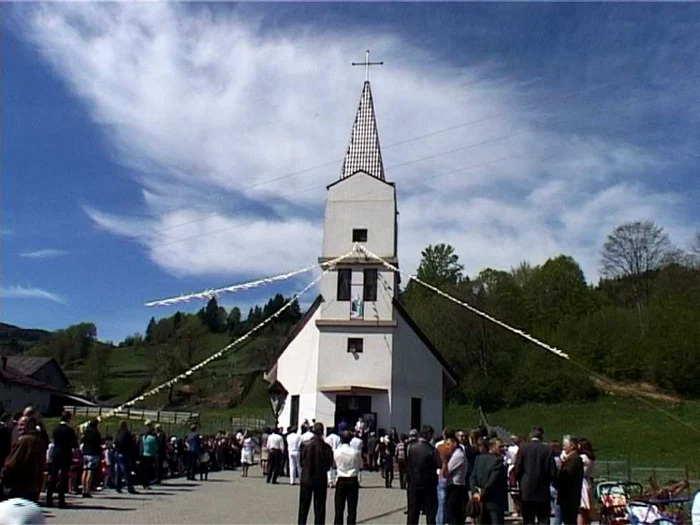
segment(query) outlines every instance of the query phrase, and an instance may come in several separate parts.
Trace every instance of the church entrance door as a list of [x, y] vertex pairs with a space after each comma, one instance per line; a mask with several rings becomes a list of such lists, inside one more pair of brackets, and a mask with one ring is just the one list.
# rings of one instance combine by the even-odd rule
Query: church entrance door
[[372, 412], [372, 400], [371, 396], [355, 396], [337, 395], [335, 409], [335, 424], [336, 428], [339, 423], [344, 420], [352, 430], [355, 424], [360, 417], [364, 417], [365, 421]]

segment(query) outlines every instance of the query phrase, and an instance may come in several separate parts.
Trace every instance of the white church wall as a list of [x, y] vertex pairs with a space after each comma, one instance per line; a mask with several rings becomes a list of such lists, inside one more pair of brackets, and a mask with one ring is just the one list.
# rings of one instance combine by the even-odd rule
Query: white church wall
[[301, 330], [280, 356], [277, 362], [277, 378], [289, 393], [288, 399], [279, 419], [280, 423], [285, 426], [289, 424], [291, 412], [291, 396], [300, 395], [299, 408], [299, 417], [301, 422], [306, 418], [310, 420], [315, 417], [318, 367], [319, 330], [314, 323], [319, 317], [323, 302]]
[[[391, 369], [392, 337], [391, 328], [322, 327], [320, 332], [318, 380], [320, 387], [345, 386], [365, 386], [379, 388], [391, 388]], [[363, 338], [363, 352], [355, 356], [347, 350], [349, 337]]]
[[331, 186], [328, 191], [326, 205], [322, 257], [337, 257], [350, 250], [353, 244], [352, 235], [354, 229], [368, 229], [367, 242], [363, 244], [371, 251], [383, 257], [395, 257], [395, 225], [396, 211], [394, 187], [365, 173], [358, 173]]
[[411, 422], [411, 398], [421, 398], [421, 424], [431, 424], [435, 429], [441, 429], [443, 424], [442, 418], [443, 398], [443, 370], [440, 363], [398, 312], [395, 309], [394, 316], [398, 323], [394, 333], [394, 352], [392, 382], [392, 424], [400, 431], [409, 431]]
[[318, 392], [316, 396], [315, 405], [316, 406], [315, 417], [316, 421], [322, 422], [325, 428], [329, 428], [334, 426], [335, 420], [335, 411], [336, 395], [332, 393], [328, 393]]

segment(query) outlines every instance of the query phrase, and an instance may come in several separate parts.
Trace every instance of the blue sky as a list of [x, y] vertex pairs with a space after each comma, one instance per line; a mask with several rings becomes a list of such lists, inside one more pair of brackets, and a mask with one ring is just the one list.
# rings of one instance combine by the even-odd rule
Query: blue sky
[[[486, 267], [509, 269], [523, 259], [538, 263], [563, 252], [579, 260], [590, 282], [596, 282], [599, 249], [610, 228], [626, 220], [651, 219], [665, 227], [678, 247], [685, 247], [700, 226], [698, 170], [700, 50], [700, 6], [692, 4], [244, 4], [177, 4], [6, 4], [2, 25], [2, 321], [53, 330], [81, 321], [95, 321], [100, 338], [115, 340], [144, 329], [150, 315], [169, 315], [175, 308], [155, 310], [141, 306], [144, 301], [279, 273], [312, 264], [320, 251], [324, 188], [337, 178], [363, 81], [363, 70], [348, 66], [368, 49], [386, 65], [372, 70], [372, 84], [387, 177], [399, 188], [401, 264], [411, 272], [427, 243], [451, 242], [471, 275]], [[277, 292], [290, 293], [305, 286], [307, 277], [225, 299], [224, 304], [247, 308]]]

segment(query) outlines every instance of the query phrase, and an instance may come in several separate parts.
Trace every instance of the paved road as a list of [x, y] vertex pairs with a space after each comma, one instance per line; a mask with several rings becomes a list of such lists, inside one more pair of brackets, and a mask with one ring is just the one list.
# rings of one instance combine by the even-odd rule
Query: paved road
[[[298, 504], [299, 486], [288, 486], [288, 478], [281, 478], [279, 486], [265, 484], [259, 469], [251, 469], [251, 477], [242, 479], [239, 471], [230, 471], [210, 473], [209, 481], [199, 482], [190, 482], [183, 479], [175, 479], [148, 490], [142, 490], [140, 495], [117, 494], [113, 489], [97, 493], [92, 499], [70, 498], [71, 510], [48, 509], [47, 522], [53, 524], [189, 524], [199, 523], [220, 524], [283, 524], [296, 523]], [[397, 488], [385, 489], [381, 477], [377, 474], [363, 473], [363, 484], [358, 511], [358, 523], [394, 524], [405, 523], [405, 492]], [[326, 522], [333, 523], [333, 490], [328, 497]], [[308, 521], [313, 524], [313, 509]]]

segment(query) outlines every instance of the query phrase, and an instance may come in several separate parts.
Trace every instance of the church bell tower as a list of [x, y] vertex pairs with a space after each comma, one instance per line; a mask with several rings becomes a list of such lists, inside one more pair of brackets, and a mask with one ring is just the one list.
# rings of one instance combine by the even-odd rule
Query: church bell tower
[[[325, 212], [322, 254], [318, 261], [323, 262], [339, 257], [350, 250], [358, 242], [393, 264], [397, 264], [397, 213], [395, 184], [386, 182], [370, 82], [365, 80], [339, 179], [328, 187]], [[321, 316], [324, 323], [339, 322], [343, 325], [376, 326], [392, 321], [392, 301], [397, 294], [397, 280], [392, 271], [359, 253], [357, 257], [346, 259], [324, 278], [321, 291], [326, 303]]]

